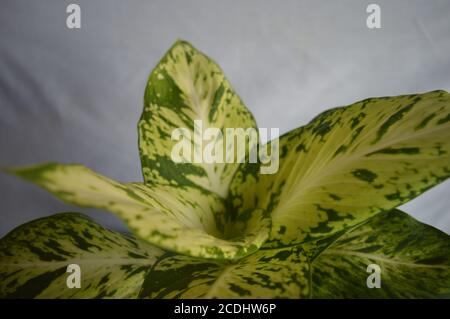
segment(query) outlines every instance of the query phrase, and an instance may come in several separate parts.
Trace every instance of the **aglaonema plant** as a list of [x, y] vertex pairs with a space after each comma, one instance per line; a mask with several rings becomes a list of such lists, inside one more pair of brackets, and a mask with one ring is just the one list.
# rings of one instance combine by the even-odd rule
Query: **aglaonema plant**
[[[104, 209], [114, 213], [126, 223], [133, 235], [108, 230], [87, 217], [77, 213], [63, 213], [36, 220], [18, 227], [0, 241], [0, 297], [75, 298], [327, 298], [392, 297], [397, 298], [450, 297], [450, 239], [448, 235], [430, 226], [421, 223], [396, 208], [450, 176], [450, 95], [443, 91], [392, 97], [372, 98], [321, 113], [308, 124], [279, 137], [279, 171], [274, 174], [261, 174], [256, 163], [174, 163], [170, 155], [175, 142], [170, 135], [175, 128], [186, 127], [193, 132], [193, 121], [201, 119], [206, 127], [231, 128], [256, 128], [255, 120], [234, 91], [218, 65], [186, 42], [177, 41], [151, 73], [145, 92], [143, 112], [138, 124], [139, 146], [144, 182], [121, 183], [100, 175], [81, 165], [49, 163], [7, 171], [41, 186], [67, 203]], [[68, 264], [78, 264], [81, 270], [81, 288], [68, 289], [66, 285]], [[381, 270], [381, 288], [367, 286], [368, 266], [374, 264]]]

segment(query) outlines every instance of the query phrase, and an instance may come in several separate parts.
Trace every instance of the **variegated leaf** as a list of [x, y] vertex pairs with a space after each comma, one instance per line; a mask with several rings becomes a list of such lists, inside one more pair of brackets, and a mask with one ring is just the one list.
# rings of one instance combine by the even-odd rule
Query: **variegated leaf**
[[[162, 59], [150, 75], [145, 92], [144, 105], [144, 110], [138, 125], [139, 129], [139, 146], [144, 178], [146, 183], [154, 182], [186, 188], [197, 188], [203, 191], [216, 193], [223, 198], [227, 197], [230, 181], [239, 165], [237, 157], [233, 163], [207, 163], [199, 157], [207, 145], [221, 145], [226, 159], [226, 136], [225, 132], [227, 128], [256, 129], [256, 124], [253, 117], [234, 91], [218, 65], [209, 58], [184, 41], [177, 41]], [[175, 163], [171, 156], [173, 148], [179, 142], [172, 139], [172, 131], [185, 127], [190, 136], [185, 140], [192, 150], [191, 156], [185, 155], [186, 163]], [[223, 139], [216, 136], [200, 139], [207, 128], [215, 128], [220, 129], [223, 135]], [[238, 139], [231, 154], [237, 156]], [[202, 125], [198, 125], [195, 133], [194, 124], [196, 120], [201, 121]], [[239, 137], [245, 137], [242, 133]]]
[[[281, 248], [262, 247], [258, 252], [233, 263], [207, 261], [185, 256], [175, 256], [168, 254], [161, 256], [145, 280], [139, 297], [152, 298], [347, 298], [417, 298], [450, 297], [450, 237], [434, 228], [420, 223], [401, 211], [395, 210], [377, 214], [365, 223], [342, 231], [332, 236], [317, 241]], [[367, 267], [372, 264], [377, 264], [380, 268], [381, 288], [369, 288], [367, 284], [368, 277], [373, 273], [367, 271]]]
[[81, 165], [65, 165], [53, 163], [49, 163], [18, 169], [9, 169], [10, 172], [39, 185], [64, 201], [68, 203], [84, 207], [92, 207], [109, 210], [125, 221], [134, 234], [162, 248], [183, 254], [205, 258], [226, 259], [239, 258], [253, 252], [268, 238], [269, 220], [261, 214], [254, 213], [251, 218], [246, 224], [246, 229], [237, 237], [224, 239], [223, 235], [225, 231], [225, 227], [222, 222], [225, 209], [223, 201], [219, 196], [205, 193], [198, 189], [153, 184], [133, 183], [122, 184], [100, 175]]
[[278, 247], [321, 238], [357, 224], [383, 210], [388, 210], [408, 201], [450, 176], [450, 95], [443, 91], [434, 91], [430, 93], [367, 99], [348, 106], [332, 109], [321, 114], [304, 127], [291, 131], [280, 138], [280, 165], [278, 173], [273, 175], [258, 175], [256, 164], [248, 164], [237, 173], [231, 186], [231, 205], [238, 216], [258, 208], [271, 214], [273, 223], [270, 237], [273, 245]]
[[[392, 211], [378, 214], [366, 223], [347, 232], [343, 232], [318, 243], [318, 252], [311, 257], [312, 272], [311, 277], [312, 288], [310, 297], [315, 298], [430, 298], [443, 297], [450, 298], [450, 236], [430, 226], [421, 223], [399, 210]], [[380, 267], [380, 288], [368, 288], [367, 279], [374, 271], [367, 271], [368, 266], [374, 264]]]
[[309, 266], [306, 260], [306, 256], [301, 247], [289, 247], [278, 249], [261, 249], [257, 252], [234, 263], [228, 263], [207, 261], [186, 256], [172, 256], [168, 254], [161, 257], [146, 279], [140, 294], [141, 298], [297, 298], [309, 296]]
[[[36, 220], [18, 227], [0, 240], [0, 298], [136, 298], [142, 286], [146, 274], [156, 261], [164, 252], [158, 248], [129, 236], [108, 230], [83, 215], [75, 213], [63, 213]], [[71, 272], [67, 272], [67, 267], [73, 263], [80, 267], [80, 288], [68, 286], [66, 282], [72, 283]]]

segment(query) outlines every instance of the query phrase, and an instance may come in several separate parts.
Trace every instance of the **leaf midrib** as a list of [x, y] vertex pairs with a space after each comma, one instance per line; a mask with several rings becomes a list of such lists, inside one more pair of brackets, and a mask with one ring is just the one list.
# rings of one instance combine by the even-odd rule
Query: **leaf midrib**
[[[376, 150], [380, 149], [400, 143], [403, 141], [408, 140], [415, 139], [419, 137], [437, 132], [441, 130], [448, 129], [445, 124], [439, 127], [412, 135], [402, 136], [402, 138], [390, 139], [386, 139], [387, 142], [379, 144], [374, 144], [374, 146], [366, 148], [364, 147], [358, 152], [356, 152], [349, 156], [344, 156], [331, 162], [327, 160], [323, 162], [326, 163], [320, 167], [320, 170], [317, 169], [317, 165], [311, 165], [302, 177], [298, 177], [290, 184], [293, 186], [284, 197], [283, 203], [275, 209], [272, 216], [281, 215], [283, 210], [282, 207], [289, 206], [290, 199], [291, 200], [299, 196], [288, 196], [294, 192], [302, 193], [306, 190], [318, 185], [321, 180], [326, 177], [337, 171], [337, 168], [342, 167], [349, 163], [355, 162], [359, 158], [363, 158], [364, 154], [368, 154]], [[308, 174], [312, 167], [315, 167], [319, 173], [308, 176]], [[296, 166], [303, 162], [297, 160], [292, 171], [295, 171]], [[368, 132], [360, 139], [362, 140], [368, 136], [370, 132]], [[326, 149], [326, 143], [324, 143], [321, 150]]]
[[377, 255], [373, 254], [354, 251], [350, 250], [342, 249], [327, 249], [321, 253], [324, 255], [345, 255], [376, 260], [386, 263], [395, 264], [411, 267], [426, 268], [446, 269], [450, 269], [450, 265], [434, 265], [417, 263], [404, 261], [393, 258], [389, 258], [386, 256]]

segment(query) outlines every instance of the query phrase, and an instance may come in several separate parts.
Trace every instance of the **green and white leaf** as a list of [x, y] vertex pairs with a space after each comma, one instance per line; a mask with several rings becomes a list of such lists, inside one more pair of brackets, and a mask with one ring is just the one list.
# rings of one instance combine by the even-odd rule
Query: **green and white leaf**
[[[140, 296], [146, 298], [348, 298], [417, 298], [450, 297], [450, 237], [434, 228], [420, 223], [401, 211], [395, 210], [377, 214], [365, 223], [321, 240], [302, 245], [280, 248], [263, 247], [257, 252], [234, 263], [222, 263], [202, 260], [184, 256], [175, 256], [168, 254], [161, 256], [145, 280]], [[368, 265], [375, 263], [381, 267], [381, 288], [367, 288], [367, 278], [372, 274], [367, 272]]]
[[206, 195], [200, 190], [194, 188], [188, 189], [166, 185], [135, 183], [120, 183], [100, 175], [81, 165], [65, 165], [54, 163], [48, 163], [17, 169], [10, 169], [9, 171], [44, 188], [67, 203], [73, 204], [84, 207], [93, 207], [107, 210], [112, 212], [125, 221], [134, 234], [159, 247], [183, 254], [205, 258], [228, 259], [239, 258], [253, 252], [268, 238], [269, 220], [261, 214], [254, 214], [240, 237], [225, 239], [221, 237], [224, 225], [220, 230], [222, 216], [212, 212], [225, 212], [223, 200], [217, 196], [210, 194]]
[[140, 294], [141, 298], [297, 298], [309, 295], [309, 267], [306, 256], [301, 247], [290, 247], [278, 249], [261, 250], [234, 263], [227, 263], [201, 260], [186, 256], [172, 256], [168, 254], [161, 257], [146, 279]]
[[[226, 128], [256, 129], [255, 120], [233, 89], [220, 68], [216, 63], [186, 42], [182, 41], [177, 41], [161, 60], [150, 75], [145, 92], [144, 105], [144, 110], [138, 125], [139, 131], [139, 146], [144, 178], [146, 183], [154, 183], [172, 185], [184, 188], [198, 188], [203, 191], [217, 194], [223, 198], [227, 197], [230, 182], [239, 165], [236, 158], [234, 163], [194, 163], [194, 152], [201, 153], [206, 144], [215, 145], [219, 143], [226, 152], [226, 146], [225, 135], [222, 140], [216, 136], [212, 138], [215, 142], [206, 142], [194, 143], [194, 120], [201, 120], [203, 125], [202, 132], [208, 128], [219, 128], [224, 135]], [[193, 151], [190, 158], [185, 154], [187, 163], [174, 163], [171, 157], [172, 150], [177, 141], [171, 139], [172, 131], [181, 128], [186, 128], [190, 133], [190, 137], [187, 141]]]
[[307, 125], [289, 132], [280, 138], [280, 166], [277, 175], [258, 175], [258, 168], [253, 164], [248, 164], [237, 173], [231, 186], [231, 204], [238, 216], [257, 208], [271, 214], [273, 224], [270, 237], [272, 244], [277, 247], [319, 239], [360, 223], [381, 211], [389, 210], [417, 196], [450, 176], [450, 95], [443, 91], [434, 91], [430, 93], [367, 99], [348, 106], [329, 110], [319, 115]]
[[[146, 274], [156, 261], [164, 252], [159, 249], [133, 237], [108, 230], [83, 215], [75, 213], [63, 213], [36, 220], [18, 227], [0, 240], [0, 298], [137, 298]], [[69, 264], [77, 264], [80, 268], [80, 288], [68, 288], [67, 281], [71, 273], [66, 271]]]
[[[349, 231], [345, 231], [329, 238], [317, 242], [318, 252], [311, 257], [311, 298], [423, 298], [450, 297], [450, 236], [430, 226], [420, 223], [408, 215], [398, 210], [378, 214], [367, 222]], [[371, 272], [367, 272], [367, 268], [371, 263], [380, 266], [381, 288], [367, 288], [366, 281]]]

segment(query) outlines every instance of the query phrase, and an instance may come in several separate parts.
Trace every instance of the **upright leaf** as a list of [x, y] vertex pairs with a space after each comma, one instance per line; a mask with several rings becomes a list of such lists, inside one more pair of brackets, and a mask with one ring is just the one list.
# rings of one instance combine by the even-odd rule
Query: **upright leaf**
[[259, 175], [253, 164], [249, 164], [237, 173], [232, 184], [231, 203], [238, 216], [257, 208], [272, 214], [271, 242], [276, 246], [293, 244], [321, 238], [357, 224], [382, 211], [391, 209], [410, 200], [450, 176], [450, 95], [442, 90], [421, 94], [367, 99], [348, 106], [332, 109], [321, 114], [307, 125], [290, 132], [280, 138], [280, 167], [278, 173], [273, 175]]
[[[75, 213], [63, 213], [36, 220], [18, 227], [0, 240], [0, 298], [137, 298], [146, 274], [163, 251], [133, 237], [108, 230], [83, 215]], [[72, 282], [67, 267], [72, 264], [80, 266], [80, 288], [68, 286], [66, 281]]]
[[[145, 92], [144, 105], [144, 110], [138, 125], [139, 129], [139, 146], [144, 177], [146, 183], [156, 182], [160, 184], [173, 185], [184, 188], [197, 188], [207, 192], [213, 192], [224, 198], [227, 196], [230, 181], [239, 165], [237, 157], [234, 163], [205, 163], [205, 161], [195, 162], [194, 153], [199, 157], [207, 144], [214, 145], [219, 143], [225, 154], [226, 140], [216, 137], [209, 137], [209, 141], [201, 141], [201, 134], [195, 134], [194, 121], [200, 120], [203, 128], [197, 127], [197, 132], [202, 132], [209, 128], [219, 128], [224, 136], [226, 128], [256, 129], [256, 124], [253, 117], [234, 91], [218, 65], [206, 56], [184, 41], [177, 41], [162, 59], [150, 75]], [[173, 131], [180, 128], [185, 128], [190, 136], [187, 140], [192, 150], [191, 157], [186, 159], [187, 163], [175, 163], [171, 157], [172, 151], [177, 141], [171, 139]]]

